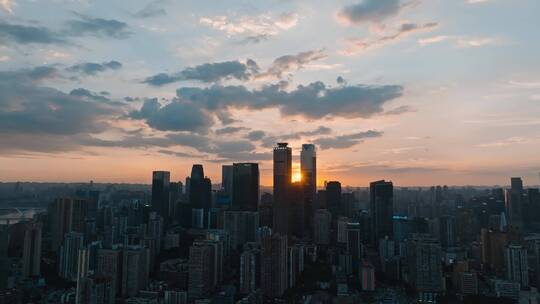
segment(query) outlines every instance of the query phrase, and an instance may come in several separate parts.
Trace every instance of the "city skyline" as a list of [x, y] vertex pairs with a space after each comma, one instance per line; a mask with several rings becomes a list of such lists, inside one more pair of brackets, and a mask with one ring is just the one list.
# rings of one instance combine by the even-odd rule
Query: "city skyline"
[[307, 1], [219, 1], [209, 4], [198, 1], [118, 1], [114, 2], [53, 0], [49, 1], [0, 0], [0, 174], [0, 181], [79, 182], [151, 183], [150, 171], [171, 171], [171, 181], [183, 181], [195, 163], [204, 165], [206, 175], [216, 184], [221, 180], [221, 164], [259, 163], [261, 185], [272, 186], [272, 147], [279, 142], [288, 142], [293, 154], [293, 176], [298, 177], [302, 144], [314, 144], [317, 148], [317, 186], [336, 179], [344, 185], [367, 187], [372, 180], [390, 179], [395, 186], [464, 185], [505, 185], [509, 176], [521, 176], [526, 185], [538, 185], [540, 168], [540, 85], [539, 38], [538, 0], [475, 0], [435, 1], [377, 0]]

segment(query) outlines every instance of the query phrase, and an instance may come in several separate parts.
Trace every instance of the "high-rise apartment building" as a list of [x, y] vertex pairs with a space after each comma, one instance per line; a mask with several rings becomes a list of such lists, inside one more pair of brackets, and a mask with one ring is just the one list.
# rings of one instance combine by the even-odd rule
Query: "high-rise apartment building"
[[23, 260], [23, 275], [27, 277], [34, 276], [39, 276], [40, 274], [41, 253], [42, 247], [42, 223], [33, 221], [26, 224], [24, 237]]
[[505, 259], [506, 277], [508, 280], [519, 283], [521, 288], [524, 289], [529, 286], [529, 282], [528, 261], [527, 250], [520, 245], [516, 245], [510, 244], [505, 249], [504, 255]]
[[70, 232], [65, 235], [62, 247], [60, 248], [59, 265], [59, 276], [64, 279], [74, 282], [78, 281], [77, 280], [78, 269], [79, 251], [84, 248], [84, 238], [82, 233], [74, 232]]
[[283, 236], [279, 234], [274, 234], [262, 237], [261, 246], [262, 244], [261, 255], [261, 288], [265, 297], [272, 298], [282, 296], [288, 285], [287, 278], [288, 274], [287, 251], [287, 236]]

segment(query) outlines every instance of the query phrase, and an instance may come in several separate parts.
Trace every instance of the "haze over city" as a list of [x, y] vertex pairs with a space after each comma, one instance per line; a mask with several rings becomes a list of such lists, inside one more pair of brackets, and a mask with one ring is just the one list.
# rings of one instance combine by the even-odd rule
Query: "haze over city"
[[[149, 171], [171, 170], [172, 180], [184, 180], [193, 163], [202, 163], [209, 178], [219, 181], [222, 164], [251, 161], [260, 163], [262, 185], [272, 186], [272, 147], [278, 142], [288, 142], [297, 156], [303, 143], [314, 143], [318, 150], [318, 186], [323, 186], [325, 180], [340, 180], [344, 185], [367, 186], [369, 181], [386, 178], [401, 186], [441, 184], [456, 185], [507, 185], [509, 176], [521, 176], [527, 185], [539, 184], [540, 160], [540, 72], [539, 2], [535, 0], [375, 1], [114, 1], [46, 1], [0, 0], [0, 181], [110, 182], [151, 183]], [[295, 155], [292, 171], [299, 172], [299, 161]]]

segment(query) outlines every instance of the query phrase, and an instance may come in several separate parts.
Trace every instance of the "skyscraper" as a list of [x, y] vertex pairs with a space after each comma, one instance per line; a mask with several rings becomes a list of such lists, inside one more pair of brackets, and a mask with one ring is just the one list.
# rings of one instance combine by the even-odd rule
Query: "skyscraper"
[[50, 218], [52, 239], [52, 247], [55, 251], [62, 245], [63, 239], [66, 233], [74, 231], [83, 233], [85, 229], [85, 220], [88, 209], [88, 201], [83, 199], [59, 198], [53, 201], [49, 206], [48, 214]]
[[27, 223], [25, 228], [23, 256], [23, 275], [27, 277], [32, 276], [39, 276], [40, 274], [41, 253], [42, 243], [42, 222], [31, 222]]
[[326, 204], [327, 208], [332, 214], [334, 220], [340, 217], [338, 216], [343, 216], [344, 214], [341, 209], [341, 183], [337, 181], [330, 181], [326, 183]]
[[231, 165], [223, 165], [222, 168], [222, 188], [229, 197], [231, 197], [233, 189], [233, 166]]
[[121, 295], [122, 281], [122, 251], [119, 249], [112, 248], [114, 249], [97, 249], [97, 261], [96, 274], [103, 276], [111, 277], [112, 282], [111, 289], [113, 289], [113, 299], [117, 295]]
[[203, 227], [207, 227], [208, 213], [212, 203], [211, 192], [211, 183], [210, 179], [204, 176], [203, 166], [199, 164], [194, 164], [192, 168], [191, 175], [189, 181], [190, 184], [189, 189], [189, 194], [188, 196], [191, 207], [195, 209], [201, 209], [203, 213]]
[[213, 290], [214, 286], [215, 252], [213, 248], [204, 242], [194, 242], [189, 251], [189, 272], [188, 293], [190, 298], [195, 299], [201, 298], [209, 294]]
[[378, 240], [387, 236], [392, 239], [393, 235], [393, 186], [392, 182], [387, 182], [383, 180], [370, 183], [370, 210], [372, 222], [372, 243], [377, 246]]
[[133, 297], [137, 295], [140, 290], [146, 288], [149, 274], [149, 250], [140, 246], [131, 246], [124, 249], [122, 259], [123, 266], [122, 267], [122, 297]]
[[301, 163], [300, 166], [302, 181], [306, 187], [307, 190], [306, 193], [311, 194], [312, 198], [316, 193], [317, 180], [316, 169], [316, 150], [315, 145], [311, 144], [303, 144], [300, 156]]
[[170, 172], [166, 171], [154, 171], [152, 177], [152, 209], [160, 215], [165, 219], [168, 219], [169, 215], [170, 193]]
[[513, 177], [511, 180], [511, 188], [506, 190], [505, 197], [505, 202], [506, 210], [508, 217], [508, 222], [509, 226], [515, 229], [521, 230], [523, 227], [523, 184], [521, 178], [517, 177]]
[[284, 293], [288, 286], [287, 279], [288, 270], [287, 257], [287, 236], [282, 236], [277, 234], [262, 237], [261, 264], [261, 288], [265, 297], [272, 298], [279, 297]]
[[257, 211], [259, 198], [259, 168], [257, 163], [235, 163], [233, 166], [233, 173], [232, 204], [231, 206], [233, 210], [252, 211]]
[[314, 206], [317, 188], [316, 161], [316, 149], [314, 144], [303, 144], [300, 156], [300, 164], [301, 180], [304, 190], [304, 202], [305, 200], [304, 209], [306, 230], [311, 234], [313, 231], [313, 216], [315, 208]]
[[435, 239], [425, 235], [415, 235], [412, 239], [407, 242], [406, 247], [407, 260], [409, 267], [410, 280], [412, 284], [419, 293], [421, 298], [432, 298], [431, 294], [436, 294], [442, 291], [442, 270], [441, 257], [442, 253], [440, 245]]
[[79, 250], [83, 248], [84, 242], [82, 233], [74, 232], [70, 232], [65, 235], [63, 244], [60, 250], [59, 265], [59, 277], [75, 282], [77, 280], [78, 268], [78, 262]]
[[331, 213], [325, 209], [319, 209], [314, 212], [313, 229], [314, 229], [313, 234], [313, 239], [316, 245], [328, 245], [330, 242], [331, 217]]
[[289, 223], [290, 219], [289, 206], [289, 193], [292, 181], [292, 151], [287, 143], [278, 143], [278, 147], [274, 147], [273, 154], [273, 192], [274, 197], [273, 216], [273, 227], [274, 231], [282, 235], [289, 235]]
[[511, 245], [506, 246], [504, 255], [505, 259], [506, 276], [508, 280], [520, 283], [520, 287], [523, 289], [527, 288], [529, 284], [528, 261], [527, 250], [520, 245]]

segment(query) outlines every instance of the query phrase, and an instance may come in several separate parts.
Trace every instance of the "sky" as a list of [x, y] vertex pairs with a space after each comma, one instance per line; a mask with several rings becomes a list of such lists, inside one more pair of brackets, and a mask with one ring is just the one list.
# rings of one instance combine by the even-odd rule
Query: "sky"
[[111, 182], [150, 183], [152, 170], [169, 170], [173, 180], [184, 180], [194, 163], [201, 163], [213, 183], [220, 183], [221, 165], [236, 162], [259, 162], [263, 186], [272, 184], [272, 148], [278, 142], [288, 142], [293, 149], [293, 169], [298, 172], [301, 143], [314, 143], [317, 148], [319, 186], [326, 180], [340, 180], [343, 185], [366, 186], [371, 180], [388, 179], [398, 186], [453, 185], [508, 185], [510, 176], [521, 176], [528, 185], [539, 184], [540, 160], [540, 2], [536, 0], [272, 0], [152, 1], [126, 0], [104, 1], [78, 0], [0, 0], [0, 181]]

